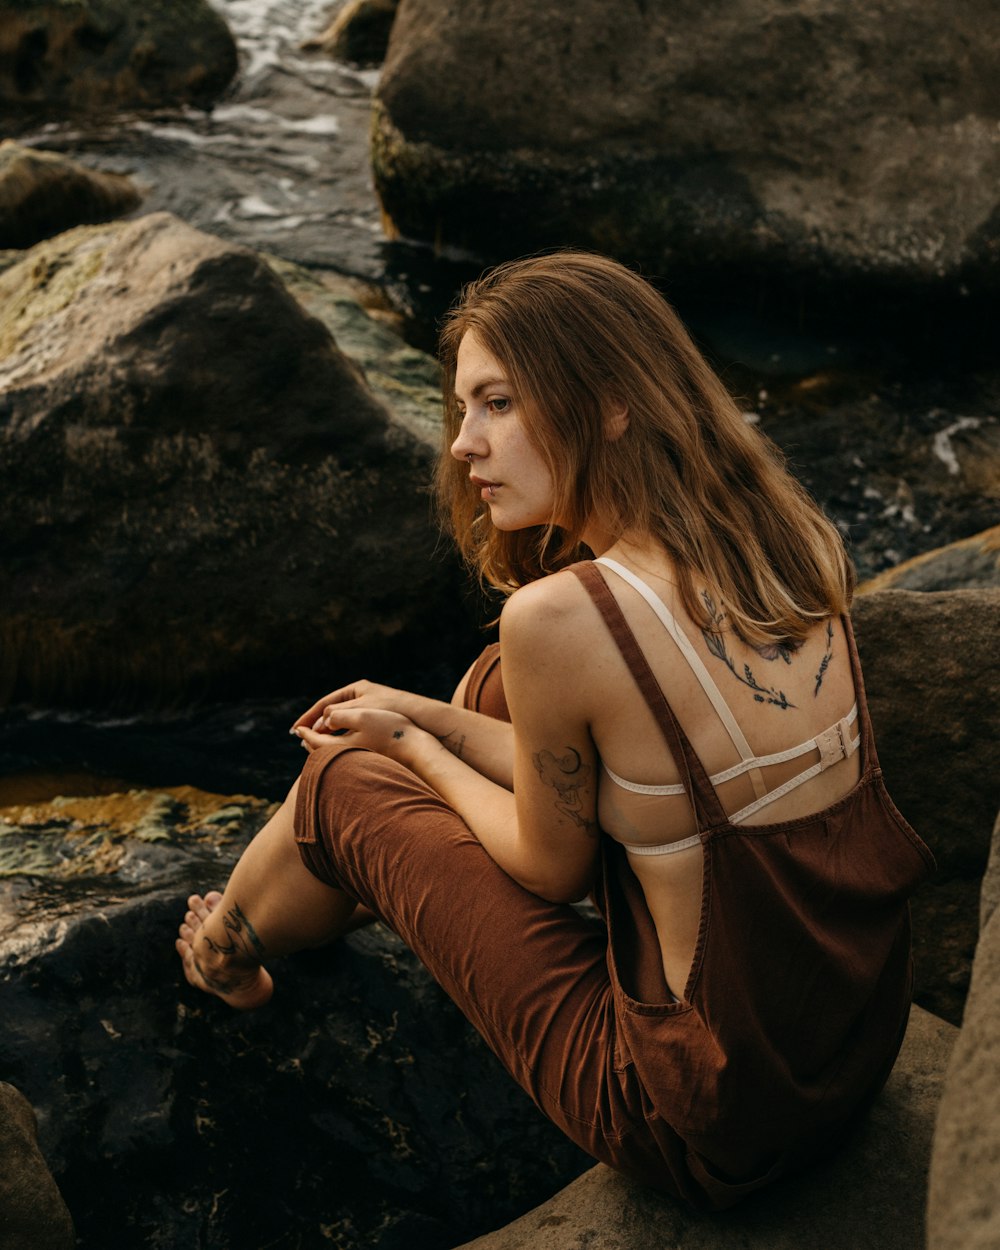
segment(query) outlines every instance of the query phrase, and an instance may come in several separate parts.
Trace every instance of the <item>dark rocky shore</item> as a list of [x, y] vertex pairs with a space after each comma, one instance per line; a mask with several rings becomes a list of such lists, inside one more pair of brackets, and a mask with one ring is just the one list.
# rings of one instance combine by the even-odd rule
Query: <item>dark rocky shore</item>
[[[833, 14], [759, 0], [721, 12], [402, 0], [356, 0], [318, 12], [308, 45], [241, 42], [202, 0], [132, 9], [116, 0], [0, 0], [0, 269], [0, 1250], [98, 1247], [445, 1250], [483, 1234], [481, 1250], [675, 1249], [984, 1250], [1000, 1241], [993, 1161], [1000, 1133], [994, 1059], [998, 1004], [996, 708], [1000, 699], [1000, 362], [992, 329], [1000, 269], [996, 65], [1000, 23], [988, 5], [957, 13], [925, 0], [906, 14], [859, 2]], [[285, 728], [308, 699], [363, 672], [444, 696], [483, 641], [484, 607], [437, 536], [427, 484], [439, 437], [438, 370], [425, 349], [456, 284], [492, 260], [559, 243], [598, 247], [644, 268], [675, 301], [744, 407], [846, 534], [863, 583], [854, 614], [883, 768], [893, 797], [936, 854], [940, 871], [914, 902], [917, 1004], [902, 1058], [868, 1124], [837, 1161], [723, 1217], [696, 1218], [591, 1165], [539, 1116], [400, 942], [379, 926], [277, 967], [274, 1003], [242, 1018], [180, 985], [171, 940], [188, 891], [217, 885], [299, 765]], [[382, 242], [364, 154], [373, 107], [373, 173], [390, 242]], [[308, 0], [266, 10], [272, 26], [302, 22]], [[231, 8], [246, 41], [249, 6]]]

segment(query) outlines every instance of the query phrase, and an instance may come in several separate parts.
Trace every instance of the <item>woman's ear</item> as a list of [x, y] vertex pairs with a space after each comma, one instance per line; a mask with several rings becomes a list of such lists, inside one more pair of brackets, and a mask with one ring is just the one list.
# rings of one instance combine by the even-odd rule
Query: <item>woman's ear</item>
[[604, 436], [607, 441], [616, 441], [627, 431], [629, 424], [629, 413], [627, 405], [622, 401], [614, 401], [604, 413]]

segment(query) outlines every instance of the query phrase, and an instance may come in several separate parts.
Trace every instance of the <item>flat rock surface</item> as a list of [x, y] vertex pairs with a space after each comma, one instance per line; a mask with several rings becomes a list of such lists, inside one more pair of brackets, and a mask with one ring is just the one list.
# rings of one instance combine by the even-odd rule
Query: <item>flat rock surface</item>
[[924, 1243], [924, 1199], [934, 1120], [944, 1071], [958, 1030], [917, 1008], [913, 1012], [904, 1045], [891, 1078], [864, 1125], [835, 1159], [800, 1176], [783, 1180], [723, 1215], [699, 1215], [626, 1180], [602, 1165], [596, 1166], [557, 1195], [511, 1225], [468, 1243], [461, 1250], [583, 1250], [586, 1246], [608, 1250], [800, 1250], [808, 1245], [830, 1250], [918, 1250]]

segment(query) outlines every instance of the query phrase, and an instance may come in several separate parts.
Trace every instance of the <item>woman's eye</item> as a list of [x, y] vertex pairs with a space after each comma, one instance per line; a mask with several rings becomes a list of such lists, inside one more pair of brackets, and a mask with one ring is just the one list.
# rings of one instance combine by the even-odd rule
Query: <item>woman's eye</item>
[[489, 410], [498, 413], [503, 413], [509, 410], [511, 402], [509, 398], [505, 397], [492, 397], [486, 401], [486, 405]]

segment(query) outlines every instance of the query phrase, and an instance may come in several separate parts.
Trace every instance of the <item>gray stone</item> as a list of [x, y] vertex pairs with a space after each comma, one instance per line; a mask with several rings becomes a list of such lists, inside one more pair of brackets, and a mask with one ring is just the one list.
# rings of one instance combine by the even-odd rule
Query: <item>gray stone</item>
[[72, 1220], [38, 1146], [36, 1116], [30, 1104], [13, 1086], [0, 1081], [0, 1250], [70, 1250], [76, 1244]]
[[125, 0], [0, 0], [0, 111], [32, 112], [61, 119], [68, 110], [108, 110], [190, 103], [206, 105], [220, 95], [237, 71], [236, 44], [222, 16], [204, 0], [150, 0], [138, 5]]
[[1000, 1066], [1000, 914], [995, 910], [1000, 890], [996, 877], [1000, 853], [1000, 820], [994, 829], [991, 867], [983, 893], [983, 927], [976, 953], [962, 1028], [949, 1065], [938, 1116], [931, 1167], [928, 1206], [928, 1250], [994, 1250], [1000, 1242], [1000, 1086], [996, 1077]]
[[580, 1250], [585, 1246], [606, 1250], [801, 1250], [806, 1246], [832, 1250], [918, 1250], [924, 1239], [924, 1200], [932, 1134], [943, 1075], [958, 1030], [915, 1007], [896, 1068], [862, 1128], [833, 1160], [797, 1177], [785, 1179], [723, 1215], [700, 1215], [627, 1181], [604, 1166], [596, 1166], [544, 1204], [508, 1226], [468, 1243], [461, 1250]]
[[[4, 555], [0, 589], [0, 698], [135, 700], [264, 683], [271, 690], [308, 690], [352, 680], [390, 648], [424, 645], [427, 669], [458, 646], [466, 652], [472, 628], [456, 609], [462, 573], [443, 553], [429, 500], [431, 422], [414, 434], [429, 401], [419, 358], [397, 420], [365, 384], [362, 373], [257, 255], [194, 230], [164, 213], [127, 223], [81, 228], [37, 246], [0, 275], [0, 525]], [[382, 394], [397, 380], [382, 372]]]
[[126, 214], [136, 208], [142, 200], [139, 191], [129, 178], [123, 175], [92, 170], [59, 154], [26, 148], [10, 139], [0, 143], [0, 248], [23, 248], [77, 225], [103, 221]]
[[921, 0], [902, 9], [890, 0], [835, 5], [748, 0], [728, 4], [612, 5], [596, 0], [545, 6], [526, 0], [470, 0], [462, 5], [408, 0], [396, 19], [378, 92], [373, 151], [377, 185], [386, 211], [404, 236], [508, 256], [546, 245], [583, 244], [677, 278], [753, 272], [882, 287], [996, 291], [1000, 277], [1000, 148], [995, 141], [1000, 102], [995, 66], [1000, 48], [1000, 15], [988, 0], [956, 8], [940, 0]]
[[932, 591], [1000, 587], [1000, 526], [995, 526], [980, 533], [914, 557], [869, 579], [858, 588], [860, 593], [889, 589]]

